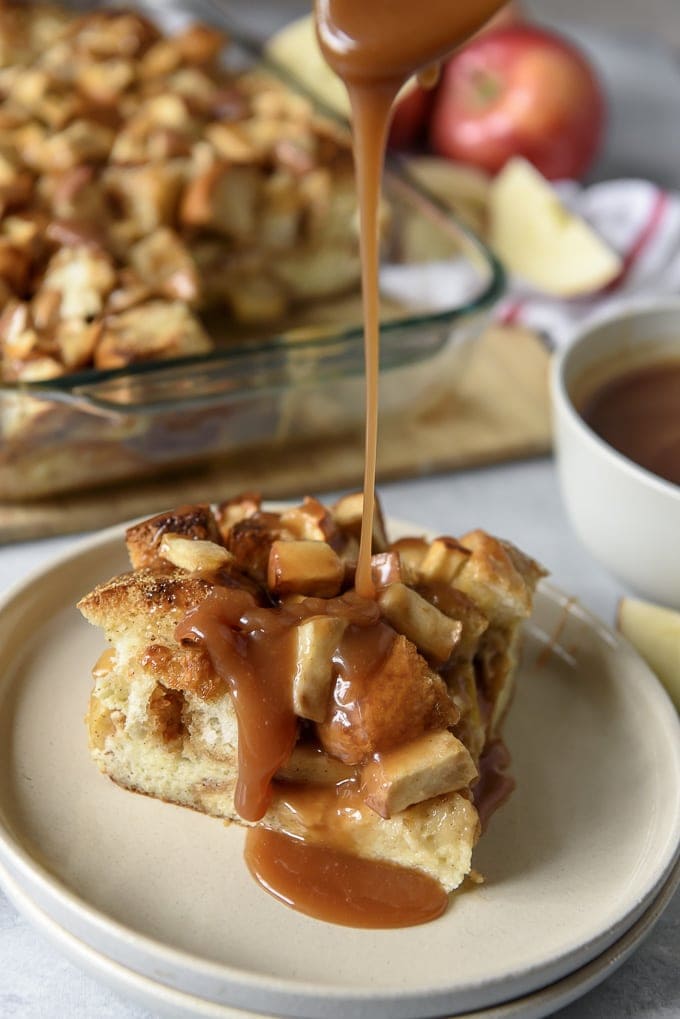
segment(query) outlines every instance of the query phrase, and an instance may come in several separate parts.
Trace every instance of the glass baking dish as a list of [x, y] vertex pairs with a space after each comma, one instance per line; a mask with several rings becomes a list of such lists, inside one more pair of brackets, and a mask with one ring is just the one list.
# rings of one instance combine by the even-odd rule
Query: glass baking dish
[[[86, 370], [42, 382], [0, 383], [0, 502], [22, 501], [143, 476], [147, 478], [203, 461], [266, 445], [272, 452], [290, 442], [322, 443], [324, 436], [356, 433], [364, 425], [363, 354], [359, 293], [304, 306], [274, 331], [243, 330], [238, 342], [219, 347], [221, 322], [214, 314], [205, 324], [219, 345], [212, 353], [186, 358], [143, 363], [116, 370]], [[405, 167], [391, 160], [385, 176], [385, 200], [390, 211], [382, 248], [381, 416], [420, 412], [455, 388], [470, 343], [480, 332], [505, 283], [502, 269], [486, 245], [451, 212], [411, 180]], [[209, 22], [230, 31], [229, 59], [244, 67], [262, 58], [251, 41], [236, 36], [226, 14], [234, 9], [206, 0], [191, 3], [135, 4], [169, 32], [194, 19]], [[90, 9], [112, 3], [63, 5]]]

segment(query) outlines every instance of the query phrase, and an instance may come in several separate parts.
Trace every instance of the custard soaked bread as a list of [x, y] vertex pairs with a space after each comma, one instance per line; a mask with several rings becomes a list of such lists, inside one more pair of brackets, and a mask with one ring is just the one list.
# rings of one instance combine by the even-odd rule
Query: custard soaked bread
[[78, 606], [89, 622], [102, 627], [111, 646], [96, 665], [88, 718], [91, 751], [100, 769], [122, 786], [227, 819], [256, 824], [359, 857], [390, 862], [427, 873], [451, 891], [470, 870], [472, 850], [480, 832], [480, 817], [510, 790], [499, 729], [511, 695], [521, 621], [529, 615], [541, 567], [511, 545], [479, 531], [454, 538], [388, 540], [380, 516], [374, 529], [372, 566], [377, 600], [360, 599], [353, 588], [362, 497], [348, 495], [329, 510], [313, 499], [278, 513], [263, 509], [257, 496], [246, 495], [217, 507], [194, 506], [158, 516], [127, 530], [127, 543], [133, 570], [94, 589]]

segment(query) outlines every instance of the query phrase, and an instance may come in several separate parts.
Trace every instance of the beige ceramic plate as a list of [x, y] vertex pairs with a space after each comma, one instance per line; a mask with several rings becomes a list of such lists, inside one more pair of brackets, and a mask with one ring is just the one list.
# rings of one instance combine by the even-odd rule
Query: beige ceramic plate
[[119, 529], [88, 541], [14, 591], [0, 610], [0, 858], [25, 896], [58, 924], [101, 955], [152, 980], [205, 1000], [255, 1011], [319, 1017], [413, 1017], [483, 1009], [548, 985], [596, 958], [633, 926], [658, 893], [677, 856], [680, 837], [680, 726], [666, 694], [627, 644], [549, 586], [540, 591], [527, 638], [518, 691], [507, 728], [519, 791], [493, 822], [476, 855], [476, 866], [486, 874], [487, 884], [454, 897], [446, 916], [428, 926], [399, 931], [357, 931], [322, 924], [280, 906], [250, 882], [241, 859], [242, 832], [206, 817], [121, 791], [99, 774], [88, 758], [83, 721], [90, 683], [89, 669], [101, 650], [101, 638], [71, 608], [82, 592], [126, 566]]

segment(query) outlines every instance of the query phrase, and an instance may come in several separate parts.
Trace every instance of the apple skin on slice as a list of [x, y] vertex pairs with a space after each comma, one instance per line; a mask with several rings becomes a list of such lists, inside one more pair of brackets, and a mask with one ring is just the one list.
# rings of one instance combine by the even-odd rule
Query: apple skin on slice
[[680, 712], [680, 612], [638, 599], [624, 597], [619, 602], [616, 622], [618, 631], [626, 637], [658, 677], [668, 692], [676, 707]]
[[593, 294], [615, 280], [622, 270], [622, 259], [595, 232], [585, 221], [567, 209], [546, 179], [527, 160], [516, 158], [511, 160], [493, 181], [489, 192], [489, 239], [492, 248], [510, 272], [539, 291], [552, 296], [567, 298]]

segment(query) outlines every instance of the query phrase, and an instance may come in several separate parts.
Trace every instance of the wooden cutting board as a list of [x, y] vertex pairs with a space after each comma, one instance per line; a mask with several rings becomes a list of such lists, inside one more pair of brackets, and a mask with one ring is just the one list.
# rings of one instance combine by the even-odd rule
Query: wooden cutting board
[[[526, 330], [493, 327], [472, 345], [461, 378], [452, 379], [450, 389], [444, 384], [436, 400], [411, 414], [384, 421], [381, 429], [378, 468], [379, 480], [410, 477], [544, 454], [551, 446], [547, 383], [548, 353], [540, 339]], [[359, 433], [329, 441], [292, 445], [231, 456], [176, 475], [26, 503], [0, 505], [0, 542], [10, 542], [95, 529], [173, 506], [193, 502], [215, 502], [247, 489], [261, 491], [267, 498], [300, 497], [305, 494], [360, 487], [363, 473], [363, 436]]]

